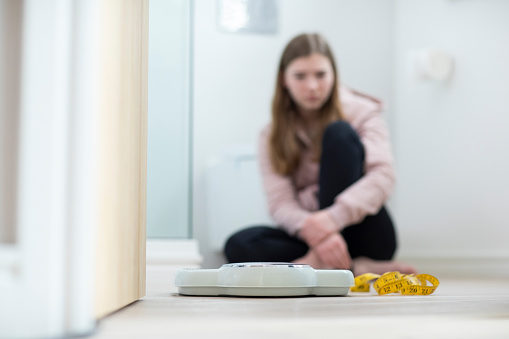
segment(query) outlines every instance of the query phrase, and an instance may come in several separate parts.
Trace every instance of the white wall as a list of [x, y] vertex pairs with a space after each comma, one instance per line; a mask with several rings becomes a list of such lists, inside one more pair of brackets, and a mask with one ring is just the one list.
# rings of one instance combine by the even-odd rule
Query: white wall
[[[471, 258], [502, 259], [509, 263], [507, 214], [509, 199], [509, 135], [506, 130], [509, 125], [509, 106], [506, 99], [509, 86], [509, 1], [495, 0], [474, 1], [418, 0], [397, 1], [396, 48], [396, 113], [395, 118], [398, 182], [395, 196], [396, 216], [400, 230], [401, 254], [409, 257], [428, 256], [442, 258], [460, 257]], [[454, 76], [448, 83], [412, 82], [405, 67], [408, 51], [431, 47], [440, 48], [452, 54], [456, 63]]]
[[[394, 4], [392, 0], [364, 0], [360, 1], [342, 0], [280, 0], [279, 32], [275, 35], [262, 35], [232, 34], [219, 32], [216, 25], [217, 1], [195, 0], [194, 58], [193, 175], [193, 214], [194, 236], [199, 239], [205, 267], [214, 267], [222, 263], [221, 255], [211, 250], [208, 243], [210, 227], [206, 210], [206, 171], [224, 147], [234, 144], [256, 143], [259, 131], [269, 120], [271, 100], [275, 82], [275, 74], [280, 55], [286, 43], [294, 36], [303, 32], [320, 32], [329, 40], [339, 65], [341, 80], [351, 86], [378, 96], [387, 101], [388, 115], [391, 109], [393, 96], [393, 38]], [[232, 197], [232, 208], [235, 208], [235, 197]]]

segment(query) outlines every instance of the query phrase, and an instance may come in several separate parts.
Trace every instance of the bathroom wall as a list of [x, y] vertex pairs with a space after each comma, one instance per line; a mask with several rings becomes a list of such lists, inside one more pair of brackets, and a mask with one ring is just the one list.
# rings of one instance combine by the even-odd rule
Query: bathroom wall
[[[509, 135], [506, 130], [509, 125], [509, 107], [506, 100], [509, 87], [509, 2], [498, 0], [475, 1], [415, 0], [396, 1], [396, 19], [395, 34], [396, 44], [394, 69], [396, 73], [395, 106], [393, 125], [397, 159], [398, 183], [393, 202], [400, 231], [401, 255], [405, 257], [448, 258], [509, 262], [507, 215], [507, 204], [509, 200]], [[427, 48], [439, 48], [451, 54], [455, 60], [455, 69], [452, 77], [448, 82], [416, 81], [407, 67], [409, 52]]]
[[[217, 160], [225, 148], [235, 144], [253, 144], [257, 141], [259, 130], [269, 121], [272, 92], [274, 88], [276, 67], [285, 44], [294, 36], [303, 32], [320, 32], [329, 40], [339, 65], [341, 80], [351, 86], [384, 99], [387, 103], [387, 119], [392, 122], [393, 97], [394, 9], [394, 1], [366, 0], [359, 1], [341, 0], [280, 0], [279, 31], [276, 35], [236, 34], [220, 32], [217, 28], [217, 1], [196, 0], [194, 5], [193, 112], [193, 215], [194, 235], [200, 242], [200, 250], [204, 258], [203, 267], [214, 267], [222, 263], [222, 255], [211, 248], [209, 232], [214, 232], [210, 226], [210, 216], [207, 212], [207, 172]], [[231, 196], [231, 209], [235, 208], [236, 198]]]

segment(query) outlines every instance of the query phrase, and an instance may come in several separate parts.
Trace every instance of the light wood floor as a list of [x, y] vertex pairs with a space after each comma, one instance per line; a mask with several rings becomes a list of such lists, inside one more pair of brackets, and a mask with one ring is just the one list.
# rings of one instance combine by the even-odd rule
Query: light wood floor
[[400, 338], [404, 339], [417, 338], [509, 338], [509, 279], [462, 279], [438, 276], [440, 285], [435, 293], [429, 296], [384, 295], [352, 293], [345, 297], [260, 298], [204, 297], [187, 297], [178, 295], [173, 284], [173, 270], [162, 267], [149, 267], [147, 271], [147, 296], [100, 321], [94, 338], [220, 338], [224, 339], [235, 338], [244, 339], [295, 338]]

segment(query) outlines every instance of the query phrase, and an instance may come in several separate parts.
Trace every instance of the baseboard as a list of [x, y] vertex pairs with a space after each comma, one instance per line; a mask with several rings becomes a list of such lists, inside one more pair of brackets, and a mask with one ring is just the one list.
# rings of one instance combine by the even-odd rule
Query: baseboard
[[[437, 276], [458, 277], [509, 278], [509, 252], [505, 251], [470, 251], [466, 252], [456, 251], [438, 251], [420, 252], [415, 251], [411, 252], [402, 252], [398, 254], [397, 260], [404, 261], [416, 266], [420, 272], [432, 274]], [[200, 254], [197, 239], [147, 239], [147, 265], [168, 265], [176, 267], [199, 267], [204, 259]]]
[[466, 252], [452, 251], [433, 252], [408, 252], [399, 254], [397, 260], [403, 261], [412, 264], [417, 267], [420, 272], [432, 274], [437, 276], [460, 277], [497, 278], [509, 278], [509, 252], [503, 251], [470, 251]]
[[199, 251], [198, 241], [195, 239], [147, 239], [146, 259], [147, 265], [161, 265], [184, 266], [194, 267], [198, 266], [202, 263], [203, 259]]

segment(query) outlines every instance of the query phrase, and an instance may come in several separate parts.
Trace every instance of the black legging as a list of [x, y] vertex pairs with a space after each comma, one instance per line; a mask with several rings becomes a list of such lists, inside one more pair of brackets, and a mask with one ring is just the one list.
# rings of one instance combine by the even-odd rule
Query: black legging
[[[347, 122], [337, 121], [329, 125], [324, 131], [319, 181], [319, 208], [323, 209], [332, 205], [336, 196], [363, 176], [364, 148], [357, 134]], [[240, 231], [232, 235], [227, 241], [225, 247], [225, 254], [229, 262], [290, 262], [305, 255], [309, 249], [306, 243], [299, 239], [288, 234], [284, 230], [265, 226], [255, 226]], [[392, 221], [384, 206], [376, 215], [368, 215], [361, 223], [344, 228], [341, 233], [348, 245], [348, 249], [351, 257], [356, 258], [362, 256], [378, 260], [391, 260], [396, 250], [396, 236]]]

